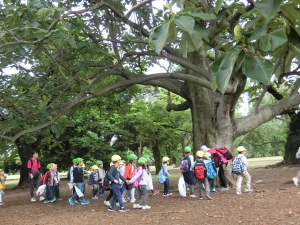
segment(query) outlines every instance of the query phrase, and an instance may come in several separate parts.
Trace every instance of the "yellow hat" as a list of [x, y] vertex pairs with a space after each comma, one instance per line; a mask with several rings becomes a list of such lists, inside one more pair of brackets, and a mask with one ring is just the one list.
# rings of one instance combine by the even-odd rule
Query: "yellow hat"
[[118, 155], [113, 155], [111, 158], [112, 163], [113, 162], [117, 162], [115, 161], [121, 160], [121, 157]]
[[111, 167], [113, 164], [113, 162], [111, 162], [110, 165]]
[[211, 153], [209, 152], [205, 152], [204, 155], [205, 158], [211, 157]]
[[197, 151], [196, 154], [196, 156], [202, 158], [204, 154], [204, 152], [202, 151]]
[[98, 166], [94, 165], [90, 168], [94, 171], [94, 170], [98, 170]]
[[86, 167], [84, 163], [83, 162], [81, 167], [84, 168]]
[[168, 157], [163, 157], [162, 161], [165, 162], [169, 161], [171, 159]]
[[238, 152], [242, 152], [247, 151], [244, 146], [239, 146], [237, 149]]

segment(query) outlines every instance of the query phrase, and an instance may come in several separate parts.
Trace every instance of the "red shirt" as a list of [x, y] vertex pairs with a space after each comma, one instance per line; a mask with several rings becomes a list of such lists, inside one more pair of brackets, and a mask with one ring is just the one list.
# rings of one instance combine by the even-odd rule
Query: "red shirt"
[[41, 167], [39, 160], [37, 160], [33, 158], [32, 158], [30, 159], [29, 159], [27, 164], [27, 168], [30, 169], [30, 173], [29, 174], [35, 171], [40, 169]]

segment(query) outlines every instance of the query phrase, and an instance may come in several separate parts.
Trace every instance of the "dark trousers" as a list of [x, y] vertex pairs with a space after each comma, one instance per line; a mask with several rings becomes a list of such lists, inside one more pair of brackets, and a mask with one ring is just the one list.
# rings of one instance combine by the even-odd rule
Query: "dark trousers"
[[225, 174], [223, 166], [219, 166], [218, 176], [220, 181], [220, 185], [221, 187], [225, 187], [226, 188], [227, 186], [226, 181]]
[[93, 185], [92, 186], [92, 197], [95, 197], [97, 195], [99, 187], [100, 186], [95, 184]]
[[193, 172], [191, 171], [187, 171], [189, 172], [183, 173], [184, 180], [187, 184], [192, 185], [196, 184], [195, 183], [195, 177]]
[[100, 182], [99, 185], [99, 194], [100, 196], [104, 196], [105, 194], [104, 193], [103, 182]]
[[40, 176], [34, 177], [36, 178], [31, 179], [30, 176], [28, 178], [30, 186], [30, 195], [32, 199], [34, 196], [34, 187], [36, 184], [37, 189], [39, 188], [40, 184]]
[[123, 204], [122, 197], [121, 189], [122, 189], [120, 185], [118, 184], [113, 183], [112, 185], [113, 197], [110, 205], [112, 206], [110, 207], [114, 207], [115, 203], [118, 202], [119, 202], [120, 206], [120, 208], [123, 208]]
[[48, 185], [47, 183], [46, 188], [47, 188], [46, 191], [46, 196], [45, 200], [52, 200], [54, 197], [54, 186]]
[[108, 196], [107, 195], [106, 201], [110, 201], [110, 200], [113, 196], [113, 192], [111, 188]]
[[163, 194], [168, 194], [169, 192], [169, 178], [166, 178], [166, 179], [164, 183], [164, 190]]
[[60, 199], [60, 193], [59, 186], [59, 182], [58, 184], [54, 186], [54, 197], [58, 199], [59, 197]]

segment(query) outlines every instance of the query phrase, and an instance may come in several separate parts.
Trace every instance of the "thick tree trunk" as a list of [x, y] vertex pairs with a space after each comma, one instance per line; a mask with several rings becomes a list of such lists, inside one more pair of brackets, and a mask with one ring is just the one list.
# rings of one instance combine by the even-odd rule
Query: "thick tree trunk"
[[162, 165], [162, 158], [161, 154], [159, 150], [159, 141], [157, 137], [155, 138], [155, 142], [153, 146], [153, 154], [155, 162], [155, 166], [156, 170], [155, 174], [159, 174], [158, 173]]
[[290, 126], [289, 134], [285, 146], [285, 151], [284, 160], [285, 164], [292, 165], [292, 164], [296, 164], [300, 161], [297, 159], [296, 158], [296, 151], [297, 153], [299, 146], [300, 148], [300, 112], [294, 116], [291, 121]]
[[27, 144], [27, 143], [20, 139], [17, 139], [16, 144], [18, 148], [18, 153], [20, 157], [22, 165], [21, 164], [20, 171], [20, 179], [18, 185], [19, 186], [28, 186], [28, 178], [27, 163], [30, 158], [33, 151], [37, 151], [39, 145], [41, 140], [41, 138], [37, 138], [39, 139], [35, 142], [31, 144]]

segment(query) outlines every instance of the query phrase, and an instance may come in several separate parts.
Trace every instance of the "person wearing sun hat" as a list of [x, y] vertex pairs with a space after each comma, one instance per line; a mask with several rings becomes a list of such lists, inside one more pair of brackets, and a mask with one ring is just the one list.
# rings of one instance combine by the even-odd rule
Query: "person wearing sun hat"
[[[196, 197], [195, 193], [194, 195], [195, 178], [193, 173], [190, 169], [189, 171], [183, 173], [183, 177], [185, 182], [189, 187], [190, 191], [190, 197]], [[184, 149], [184, 155], [182, 159], [183, 160], [187, 160], [189, 165], [188, 168], [191, 168], [194, 164], [194, 158], [192, 154], [191, 153], [192, 150], [190, 146], [186, 146]]]
[[117, 200], [119, 202], [120, 208], [119, 212], [127, 212], [130, 210], [126, 208], [125, 208], [123, 204], [122, 197], [121, 188], [122, 190], [123, 183], [127, 182], [128, 183], [124, 177], [120, 174], [119, 170], [119, 166], [121, 161], [121, 157], [118, 155], [113, 155], [111, 158], [112, 163], [113, 161], [113, 167], [112, 165], [107, 173], [107, 176], [111, 182], [111, 188], [113, 192], [113, 197], [110, 203], [110, 205], [108, 209], [109, 211], [114, 212], [115, 211], [114, 206]]
[[[147, 177], [146, 179], [147, 174], [146, 167], [147, 159], [146, 159], [142, 157], [138, 159], [137, 164], [138, 162], [138, 166], [135, 170], [136, 174], [133, 176], [129, 182], [129, 183], [133, 184], [133, 183], [139, 188], [136, 188], [138, 194], [134, 204], [133, 207], [133, 208], [140, 209], [149, 209], [152, 207], [147, 205], [147, 191], [146, 187], [147, 183]], [[138, 203], [142, 196], [143, 196], [143, 206], [139, 205]]]
[[89, 176], [88, 181], [88, 185], [92, 186], [92, 199], [94, 200], [98, 199], [97, 195], [99, 187], [98, 179], [99, 181], [98, 174], [98, 167], [97, 165], [93, 165], [91, 168], [92, 173]]
[[4, 205], [3, 198], [4, 193], [5, 185], [4, 183], [6, 179], [6, 175], [3, 169], [0, 168], [0, 206]]
[[[72, 185], [75, 187], [76, 186], [83, 194], [84, 182], [84, 176], [82, 167], [83, 163], [83, 159], [81, 158], [77, 158], [75, 161], [75, 162], [77, 166], [73, 171], [73, 181]], [[70, 205], [73, 206], [75, 205], [75, 201], [78, 196], [76, 192], [77, 191], [75, 191], [69, 200]], [[84, 205], [91, 203], [85, 199], [84, 196], [82, 197], [80, 197], [80, 202], [83, 206]]]
[[246, 185], [245, 192], [252, 192], [253, 190], [251, 186], [251, 177], [247, 170], [247, 166], [248, 164], [247, 159], [245, 155], [246, 151], [247, 151], [245, 147], [244, 146], [240, 146], [237, 148], [238, 154], [238, 155], [235, 160], [239, 160], [237, 158], [239, 158], [241, 162], [244, 166], [244, 172], [240, 174], [237, 174], [236, 187], [236, 193], [237, 195], [241, 195], [242, 193], [241, 189], [241, 185], [244, 177], [246, 181]]
[[[147, 160], [146, 165], [147, 173], [151, 175], [150, 172], [150, 168], [149, 164], [150, 160], [150, 156], [146, 154], [143, 154], [143, 156], [141, 156]], [[154, 186], [153, 189], [151, 191], [153, 196], [159, 193], [159, 190], [154, 190]]]
[[103, 167], [103, 161], [99, 160], [98, 161], [97, 159], [96, 164], [98, 167], [98, 177], [99, 181], [98, 179], [99, 189], [99, 196], [101, 197], [105, 197], [105, 191], [103, 187], [103, 181], [106, 174], [106, 172]]
[[[126, 165], [124, 176], [124, 177], [126, 180], [130, 180], [132, 177], [132, 173], [134, 169], [135, 164], [138, 157], [133, 153], [128, 156], [128, 160], [129, 160], [127, 164]], [[131, 203], [133, 203], [135, 202], [134, 195], [134, 191], [135, 189], [130, 186], [132, 185], [125, 184], [127, 192], [128, 192], [128, 198], [129, 198]]]
[[44, 181], [43, 179], [43, 184], [46, 185], [46, 197], [44, 201], [44, 203], [52, 203], [56, 201], [56, 198], [54, 196], [54, 186], [57, 184], [55, 179], [54, 178], [55, 168], [54, 163], [51, 163], [47, 165], [47, 167], [48, 171], [45, 174]]

